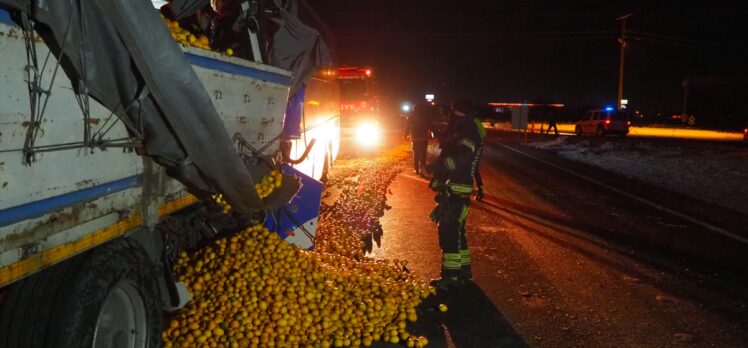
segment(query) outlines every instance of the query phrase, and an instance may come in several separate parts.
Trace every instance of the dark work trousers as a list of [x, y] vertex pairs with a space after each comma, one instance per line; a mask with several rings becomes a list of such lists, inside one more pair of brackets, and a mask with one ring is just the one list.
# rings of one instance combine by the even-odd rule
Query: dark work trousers
[[546, 134], [550, 133], [552, 127], [554, 130], [554, 134], [557, 135], [558, 135], [558, 131], [557, 126], [555, 121], [551, 121], [549, 124], [548, 128], [546, 132]]
[[424, 140], [417, 139], [419, 140], [413, 140], [412, 143], [413, 156], [414, 168], [416, 171], [420, 173], [422, 167], [426, 165], [427, 154], [428, 140], [424, 139]]
[[454, 278], [459, 277], [466, 272], [470, 272], [471, 261], [466, 234], [465, 226], [470, 198], [453, 195], [448, 198], [444, 198], [440, 204], [442, 208], [438, 225], [439, 239], [440, 246], [443, 254], [442, 265], [442, 278]]

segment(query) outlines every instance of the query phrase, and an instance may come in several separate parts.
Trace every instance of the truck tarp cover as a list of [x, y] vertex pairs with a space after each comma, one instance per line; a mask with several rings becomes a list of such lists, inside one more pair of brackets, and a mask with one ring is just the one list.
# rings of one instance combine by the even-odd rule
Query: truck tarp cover
[[[279, 27], [268, 35], [269, 39], [269, 64], [293, 72], [293, 78], [290, 94], [294, 95], [299, 87], [310, 78], [318, 67], [331, 66], [332, 60], [329, 50], [318, 30], [303, 23], [299, 18], [298, 1], [268, 0], [264, 2], [271, 2], [279, 12], [280, 18], [270, 18]], [[208, 4], [210, 0], [174, 0], [170, 2], [170, 9], [176, 18], [181, 18], [191, 15], [196, 11]], [[311, 11], [306, 3], [303, 3], [307, 10]]]
[[57, 57], [78, 91], [81, 87], [79, 82], [85, 75], [89, 94], [129, 123], [131, 132], [142, 136], [145, 154], [167, 168], [167, 173], [185, 184], [191, 192], [204, 199], [210, 193], [221, 192], [237, 211], [247, 213], [265, 208], [254, 188], [254, 182], [248, 169], [238, 154], [209, 96], [182, 52], [171, 36], [162, 19], [149, 0], [58, 0], [54, 1], [0, 0], [0, 3], [30, 13], [38, 24], [37, 30]]
[[293, 72], [293, 81], [290, 95], [294, 95], [301, 84], [311, 77], [318, 67], [330, 66], [332, 62], [329, 51], [317, 30], [302, 23], [298, 16], [298, 9], [297, 2], [290, 0], [284, 8], [281, 0], [274, 0], [275, 4], [279, 8], [281, 19], [276, 21], [279, 26], [278, 30], [274, 32], [270, 48], [270, 64]]

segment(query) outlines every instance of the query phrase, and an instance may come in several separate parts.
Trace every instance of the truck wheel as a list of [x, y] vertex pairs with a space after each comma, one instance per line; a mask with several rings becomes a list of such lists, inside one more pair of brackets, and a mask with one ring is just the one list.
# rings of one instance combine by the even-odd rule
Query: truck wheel
[[30, 276], [12, 285], [0, 315], [0, 347], [144, 347], [159, 347], [163, 319], [156, 271], [140, 245], [123, 237]]
[[602, 127], [598, 127], [596, 132], [596, 136], [601, 137], [605, 135], [604, 129]]
[[575, 133], [577, 136], [581, 136], [582, 134], [582, 130], [580, 126], [578, 124], [575, 128]]

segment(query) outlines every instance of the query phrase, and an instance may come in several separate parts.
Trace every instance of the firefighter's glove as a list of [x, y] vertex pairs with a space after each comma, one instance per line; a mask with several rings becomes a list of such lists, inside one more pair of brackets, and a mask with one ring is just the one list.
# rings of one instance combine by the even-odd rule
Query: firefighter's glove
[[437, 204], [437, 205], [432, 211], [430, 214], [430, 218], [433, 222], [437, 223], [440, 221], [443, 210], [442, 204]]
[[[439, 178], [435, 175], [434, 175], [429, 184], [429, 188], [433, 190], [432, 191], [436, 192], [440, 192], [444, 191], [445, 182], [444, 182]], [[439, 196], [438, 194], [437, 197]]]
[[484, 195], [483, 186], [478, 186], [477, 190], [476, 197], [475, 199], [478, 201], [482, 201], [484, 197]]

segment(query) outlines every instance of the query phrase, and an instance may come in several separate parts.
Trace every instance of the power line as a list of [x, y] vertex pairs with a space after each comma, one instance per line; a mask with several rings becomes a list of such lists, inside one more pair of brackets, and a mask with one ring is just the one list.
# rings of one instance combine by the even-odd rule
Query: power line
[[[484, 42], [520, 42], [524, 41], [533, 42], [541, 41], [562, 42], [569, 42], [580, 41], [580, 42], [613, 40], [617, 39], [618, 31], [581, 31], [559, 32], [526, 32], [504, 33], [485, 33], [425, 32], [377, 32], [343, 31], [336, 33], [336, 37], [341, 38], [367, 40], [402, 41], [455, 41]], [[691, 49], [726, 49], [731, 48], [743, 51], [748, 51], [748, 47], [740, 45], [731, 45], [650, 33], [633, 31], [627, 31], [627, 38], [635, 42]]]
[[375, 33], [348, 31], [342, 31], [335, 36], [341, 37], [367, 39], [415, 41], [433, 40], [460, 41], [553, 41], [576, 40], [596, 40], [611, 39], [615, 38], [616, 32], [612, 31], [594, 31], [572, 32], [535, 32], [513, 33], [473, 33], [435, 32], [379, 32]]
[[721, 49], [719, 50], [731, 49], [741, 51], [748, 52], [748, 46], [736, 43], [714, 42], [663, 35], [640, 32], [633, 32], [629, 31], [629, 36], [632, 40], [640, 42], [668, 46], [693, 49]]

